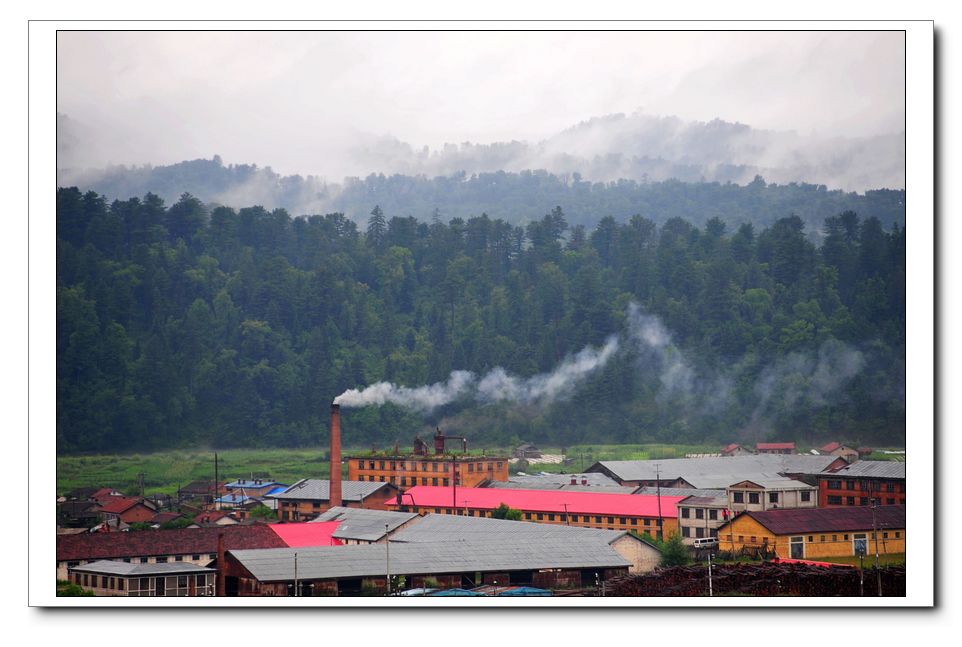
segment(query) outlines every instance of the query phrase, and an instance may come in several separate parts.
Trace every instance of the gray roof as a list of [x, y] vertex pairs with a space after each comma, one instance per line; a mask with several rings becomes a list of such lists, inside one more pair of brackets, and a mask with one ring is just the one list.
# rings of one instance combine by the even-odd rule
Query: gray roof
[[767, 478], [776, 478], [785, 473], [820, 473], [840, 457], [787, 454], [759, 454], [754, 455], [633, 461], [601, 461], [590, 467], [590, 471], [607, 470], [621, 481], [666, 480], [683, 479], [697, 488], [724, 488], [733, 483], [748, 479]]
[[850, 476], [884, 478], [901, 479], [906, 479], [905, 467], [906, 463], [899, 461], [876, 461], [868, 460], [866, 461], [860, 461], [839, 470], [833, 474], [841, 476]]
[[586, 481], [589, 487], [620, 487], [618, 482], [603, 474], [597, 473], [572, 473], [568, 474], [547, 473], [543, 474], [519, 474], [511, 475], [507, 481], [494, 481], [487, 487], [496, 487], [522, 489], [556, 489], [562, 486], [570, 486], [572, 478], [576, 479], [576, 484], [580, 486], [582, 481]]
[[362, 577], [384, 575], [386, 571], [387, 550], [390, 546], [390, 570], [392, 575], [401, 575], [528, 570], [547, 568], [604, 568], [629, 567], [630, 563], [610, 546], [596, 540], [580, 541], [570, 538], [537, 539], [520, 536], [517, 541], [500, 541], [496, 543], [464, 542], [399, 543], [300, 548], [289, 548], [229, 551], [254, 577], [263, 582], [294, 580], [294, 555], [297, 554], [298, 579], [306, 580]]
[[72, 571], [123, 576], [145, 576], [179, 574], [202, 573], [208, 572], [215, 573], [215, 569], [202, 567], [191, 563], [177, 562], [142, 564], [137, 564], [120, 561], [108, 560], [100, 560], [94, 562], [71, 568]]
[[331, 508], [318, 516], [312, 522], [336, 521], [340, 522], [332, 536], [339, 539], [348, 539], [366, 541], [377, 541], [383, 538], [386, 533], [392, 532], [409, 521], [418, 517], [418, 513], [408, 513], [378, 510], [350, 508], [340, 506]]
[[[330, 497], [330, 481], [326, 479], [301, 479], [282, 492], [270, 496], [276, 499], [287, 500], [311, 500], [328, 501]], [[351, 481], [345, 479], [342, 483], [342, 501], [360, 501], [384, 487], [390, 487], [390, 483], [383, 482]]]
[[609, 544], [628, 533], [624, 531], [609, 530], [554, 524], [546, 524], [527, 521], [518, 521], [431, 513], [391, 535], [391, 543], [404, 542], [410, 543], [475, 541], [496, 543], [505, 540], [535, 540], [573, 537], [579, 541], [584, 540], [600, 541]]
[[679, 501], [677, 505], [686, 507], [690, 506], [713, 507], [711, 506], [727, 507], [728, 503], [728, 500], [726, 496], [701, 496], [693, 495], [681, 501]]
[[[795, 479], [775, 476], [777, 477], [751, 478], [741, 479], [738, 483], [749, 481], [767, 490], [817, 489], [816, 487]], [[734, 481], [731, 485], [735, 485]]]
[[664, 487], [660, 488], [648, 486], [641, 486], [634, 489], [631, 493], [641, 495], [658, 495], [660, 490], [660, 496], [692, 496], [715, 497], [726, 497], [726, 491], [722, 488], [715, 489], [707, 488], [674, 488]]

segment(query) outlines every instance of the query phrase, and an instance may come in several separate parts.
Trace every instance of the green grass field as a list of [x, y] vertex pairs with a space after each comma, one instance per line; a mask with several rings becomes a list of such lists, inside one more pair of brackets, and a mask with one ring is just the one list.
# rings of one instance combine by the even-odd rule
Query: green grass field
[[[129, 494], [137, 493], [139, 486], [139, 474], [144, 473], [145, 493], [175, 494], [177, 489], [192, 481], [214, 477], [214, 451], [181, 450], [146, 454], [114, 455], [63, 456], [57, 459], [57, 493], [62, 494], [79, 487], [99, 486], [112, 487]], [[328, 478], [327, 447], [294, 449], [239, 449], [218, 451], [220, 479], [233, 479], [243, 477], [269, 477], [284, 483], [292, 483], [301, 478]], [[717, 451], [717, 447], [650, 444], [646, 445], [580, 445], [565, 448], [566, 454], [573, 462], [569, 464], [533, 464], [526, 469], [527, 473], [547, 472], [551, 473], [583, 471], [599, 460], [639, 460], [684, 457], [686, 453], [704, 453]], [[365, 454], [370, 450], [345, 448], [342, 455]], [[549, 454], [561, 454], [561, 447], [546, 447], [541, 450]], [[506, 455], [510, 453], [507, 449], [488, 449], [486, 453]]]

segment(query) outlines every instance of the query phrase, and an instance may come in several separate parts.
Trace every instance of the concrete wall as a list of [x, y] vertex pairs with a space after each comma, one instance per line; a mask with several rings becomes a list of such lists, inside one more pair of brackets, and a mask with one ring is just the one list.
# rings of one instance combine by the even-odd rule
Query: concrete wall
[[649, 572], [657, 568], [661, 560], [661, 555], [658, 550], [631, 536], [626, 535], [611, 543], [612, 548], [631, 563], [628, 572], [632, 574]]

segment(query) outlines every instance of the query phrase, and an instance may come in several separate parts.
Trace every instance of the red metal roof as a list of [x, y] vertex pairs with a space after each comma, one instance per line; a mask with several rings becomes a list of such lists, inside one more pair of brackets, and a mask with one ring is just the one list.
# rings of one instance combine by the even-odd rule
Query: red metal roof
[[124, 497], [120, 498], [115, 498], [101, 506], [100, 511], [103, 512], [118, 514], [123, 512], [131, 508], [135, 505], [142, 502], [142, 500], [136, 497]]
[[[470, 488], [458, 487], [456, 507], [488, 510], [497, 508], [501, 503], [522, 511], [585, 514], [658, 517], [658, 497], [654, 495], [641, 495], [614, 493], [601, 493], [566, 490], [533, 490], [490, 488]], [[452, 507], [454, 490], [450, 487], [416, 486], [404, 491], [402, 504], [423, 507]], [[686, 497], [676, 496], [661, 496], [661, 512], [663, 518], [677, 518], [676, 503]], [[396, 508], [396, 499], [388, 499], [387, 504]]]
[[854, 565], [826, 562], [798, 559], [782, 558], [776, 557], [771, 560], [772, 563], [809, 565], [830, 568], [834, 567], [847, 568], [855, 568]]
[[790, 449], [794, 450], [796, 446], [794, 442], [777, 442], [775, 443], [757, 443], [756, 448], [760, 450], [769, 449]]
[[[744, 513], [777, 535], [828, 532], [871, 531], [873, 527], [873, 509], [868, 506], [847, 506], [843, 507], [796, 509], [779, 509]], [[905, 505], [888, 505], [876, 507], [874, 525], [880, 530], [897, 530], [906, 529]]]
[[820, 452], [830, 453], [830, 452], [834, 451], [840, 447], [841, 447], [841, 444], [837, 442], [831, 442], [824, 446], [819, 449]]
[[282, 539], [266, 525], [204, 528], [98, 533], [87, 533], [76, 535], [58, 535], [56, 539], [57, 561], [89, 560], [162, 555], [216, 553], [218, 535], [223, 532], [225, 539], [225, 550], [234, 550], [264, 548], [283, 548], [288, 547]]
[[326, 521], [328, 522], [294, 523], [282, 523], [270, 524], [269, 527], [290, 547], [304, 547], [342, 545], [340, 540], [333, 538], [333, 534], [341, 521]]

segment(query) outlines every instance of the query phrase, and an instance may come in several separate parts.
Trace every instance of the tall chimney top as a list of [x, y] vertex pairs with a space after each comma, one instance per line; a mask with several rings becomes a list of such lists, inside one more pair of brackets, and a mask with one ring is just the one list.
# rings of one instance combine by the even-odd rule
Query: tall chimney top
[[336, 403], [332, 403], [331, 408], [331, 413], [335, 413], [339, 412], [340, 406], [340, 405]]

